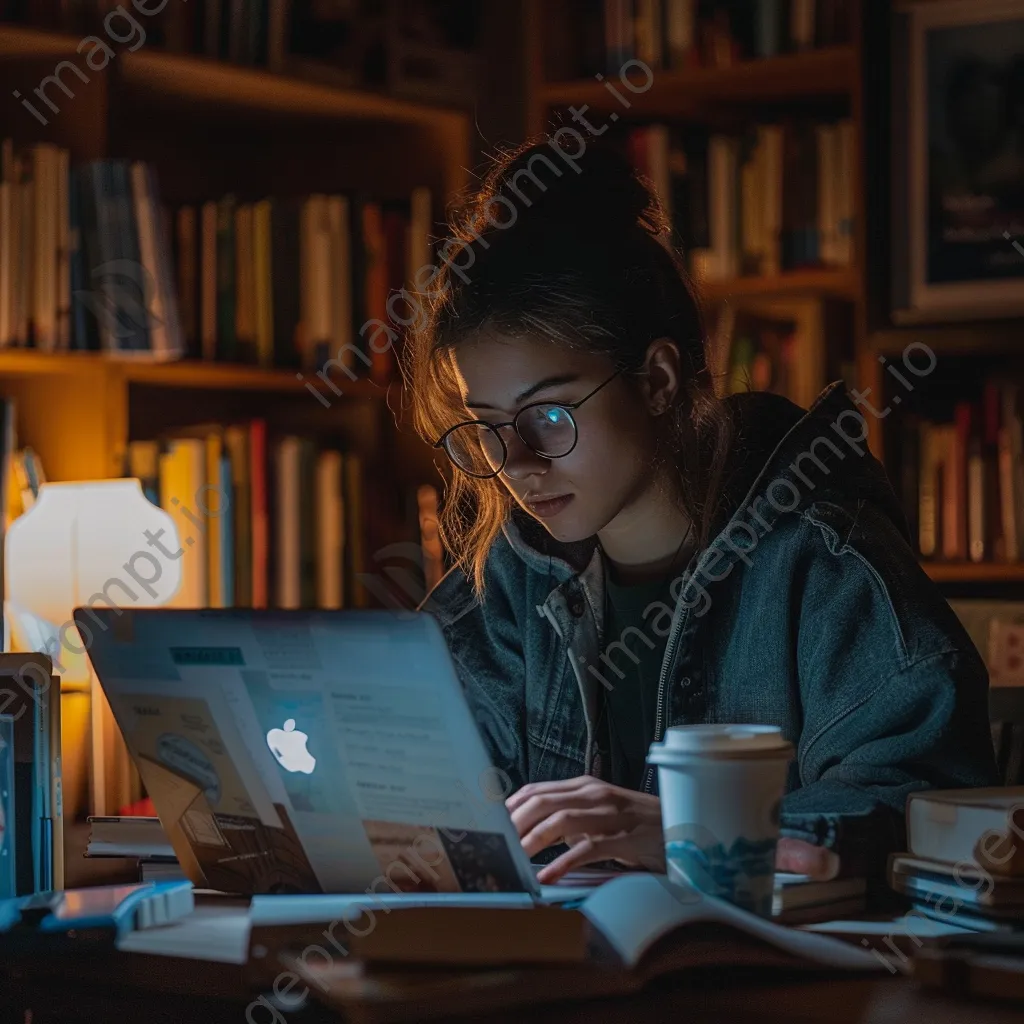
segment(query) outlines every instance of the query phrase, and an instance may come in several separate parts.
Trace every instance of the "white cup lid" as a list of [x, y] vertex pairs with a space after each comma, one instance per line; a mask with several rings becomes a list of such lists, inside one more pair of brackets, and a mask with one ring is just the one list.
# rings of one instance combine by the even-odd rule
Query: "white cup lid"
[[747, 754], [752, 752], [781, 753], [791, 750], [791, 744], [783, 738], [781, 729], [775, 726], [742, 724], [700, 724], [671, 727], [666, 731], [663, 744], [652, 744], [652, 753], [658, 750], [666, 754], [725, 755]]

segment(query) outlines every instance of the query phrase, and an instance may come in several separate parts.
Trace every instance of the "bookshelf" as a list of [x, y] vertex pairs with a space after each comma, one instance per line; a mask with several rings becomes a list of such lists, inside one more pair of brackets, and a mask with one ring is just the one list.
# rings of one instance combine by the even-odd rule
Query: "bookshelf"
[[[633, 104], [630, 116], [697, 120], [714, 117], [718, 106], [728, 104], [763, 105], [812, 97], [825, 98], [848, 97], [857, 83], [855, 48], [846, 45], [826, 47], [802, 53], [745, 61], [728, 68], [707, 68], [676, 70], [657, 70], [652, 87], [630, 99]], [[586, 105], [598, 113], [620, 112], [622, 106], [602, 83], [592, 79], [543, 82], [534, 92], [532, 112], [534, 130], [542, 130], [547, 109]]]
[[1010, 583], [1024, 585], [1024, 564], [1001, 563], [984, 563], [927, 561], [923, 563], [929, 576], [936, 582], [953, 582]]
[[849, 269], [825, 269], [788, 271], [778, 275], [738, 277], [727, 281], [712, 280], [699, 283], [701, 294], [707, 300], [714, 302], [749, 296], [777, 296], [810, 295], [828, 296], [854, 302], [860, 289], [856, 272]]
[[[72, 99], [53, 93], [66, 106], [44, 126], [13, 102], [5, 105], [0, 134], [22, 143], [51, 142], [70, 150], [72, 163], [111, 156], [151, 161], [158, 171], [162, 197], [173, 204], [201, 197], [204, 178], [213, 196], [229, 189], [255, 195], [277, 183], [283, 191], [347, 190], [371, 187], [382, 197], [400, 196], [419, 183], [432, 189], [435, 225], [441, 221], [447, 199], [467, 184], [469, 159], [468, 119], [460, 112], [312, 82], [195, 55], [163, 53], [144, 46], [135, 52], [122, 49], [103, 71], [91, 73]], [[305, 387], [292, 370], [191, 360], [160, 363], [114, 359], [92, 352], [45, 353], [23, 349], [0, 349], [0, 383], [18, 405], [19, 439], [36, 449], [51, 480], [114, 476], [121, 471], [133, 394], [144, 396], [148, 389], [193, 389], [248, 394], [255, 406], [281, 395], [299, 396]], [[23, 86], [53, 73], [56, 62], [76, 56], [77, 36], [0, 23], [0, 82]], [[388, 389], [366, 380], [342, 381], [344, 397], [329, 395], [333, 410], [368, 400], [386, 418]], [[252, 146], [231, 159], [223, 140], [236, 141], [240, 122], [245, 132], [258, 125], [264, 136], [261, 166], [251, 166]], [[326, 141], [341, 154], [326, 168], [317, 161]], [[280, 138], [295, 148], [282, 160], [275, 144]], [[397, 470], [422, 473], [427, 460]], [[314, 166], [303, 169], [304, 140]]]
[[[762, 19], [721, 49], [718, 25], [709, 25], [692, 12], [729, 9], [729, 4], [591, 2], [587, 0], [530, 1], [527, 6], [526, 51], [529, 132], [536, 133], [564, 124], [582, 129], [569, 108], [585, 111], [592, 124], [610, 126], [609, 137], [655, 125], [657, 131], [744, 134], [753, 126], [801, 120], [850, 123], [851, 130], [852, 253], [843, 266], [805, 265], [779, 270], [776, 262], [766, 272], [740, 267], [739, 273], [702, 275], [699, 263], [691, 267], [715, 343], [721, 334], [722, 310], [729, 311], [729, 323], [757, 304], [820, 300], [839, 313], [827, 322], [848, 332], [838, 339], [826, 328], [818, 366], [877, 396], [892, 384], [883, 361], [900, 354], [913, 339], [926, 342], [939, 357], [963, 361], [967, 375], [973, 359], [992, 361], [1020, 353], [1024, 322], [1011, 319], [910, 329], [894, 327], [888, 315], [889, 263], [890, 3], [855, 0], [832, 6], [851, 15], [840, 39], [785, 40], [796, 24], [792, 21], [768, 44]], [[1024, 584], [1024, 563], [921, 559], [926, 570], [935, 580]], [[882, 460], [899, 446], [892, 426], [866, 414], [871, 451]], [[657, 186], [656, 170], [675, 188], [675, 172], [665, 175], [663, 153], [642, 166]], [[652, 76], [633, 65], [620, 77], [624, 57], [646, 55]], [[681, 14], [692, 20], [673, 41], [670, 21]], [[644, 20], [659, 9], [664, 22], [653, 34]], [[815, 9], [819, 27], [828, 2], [800, 6]], [[797, 4], [770, 5], [793, 16]], [[618, 32], [606, 19], [620, 11]], [[742, 238], [745, 228], [738, 213], [736, 233]], [[672, 217], [686, 250], [685, 232]], [[737, 173], [740, 205], [744, 179]], [[587, 12], [597, 24], [586, 25]]]
[[[347, 88], [193, 54], [163, 52], [149, 44], [133, 51], [121, 45], [103, 70], [87, 69], [75, 35], [0, 23], [0, 84], [9, 100], [0, 107], [0, 137], [24, 148], [47, 142], [69, 152], [72, 170], [95, 160], [140, 161], [154, 169], [161, 201], [173, 211], [235, 193], [240, 203], [255, 204], [265, 196], [304, 197], [314, 194], [366, 195], [383, 204], [408, 204], [414, 189], [430, 193], [426, 240], [442, 234], [446, 204], [468, 183], [471, 158], [469, 117], [457, 110]], [[357, 361], [358, 380], [332, 372], [333, 390], [306, 365], [279, 367], [192, 358], [163, 362], [102, 352], [0, 347], [0, 397], [14, 402], [18, 447], [31, 446], [50, 481], [122, 477], [132, 446], [192, 433], [210, 424], [266, 423], [267, 437], [313, 439], [357, 458], [362, 476], [359, 520], [367, 572], [381, 572], [374, 556], [389, 544], [414, 540], [408, 517], [419, 485], [440, 483], [433, 452], [404, 427], [401, 379], [372, 380]], [[65, 721], [65, 807], [69, 818], [86, 812], [83, 783], [88, 774], [88, 713], [78, 701]], [[42, 123], [10, 96], [15, 89], [27, 95], [64, 60], [86, 69], [87, 83], [66, 71], [72, 98], [53, 85], [47, 92], [60, 109]], [[269, 527], [269, 607], [279, 606], [273, 575], [274, 526]], [[368, 587], [365, 602], [354, 600], [346, 561], [345, 605], [381, 603]], [[276, 471], [268, 440], [268, 475]], [[323, 398], [309, 394], [310, 381]]]

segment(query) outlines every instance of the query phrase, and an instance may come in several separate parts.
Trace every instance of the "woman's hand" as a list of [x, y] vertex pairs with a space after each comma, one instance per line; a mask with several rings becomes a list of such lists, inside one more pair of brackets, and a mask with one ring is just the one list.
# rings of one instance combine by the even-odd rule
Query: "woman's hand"
[[807, 875], [817, 880], [826, 881], [835, 878], [839, 871], [840, 863], [838, 855], [833, 851], [798, 840], [784, 837], [779, 839], [776, 851], [776, 870]]
[[[527, 784], [506, 800], [506, 804], [526, 852], [530, 857], [550, 846], [565, 842], [570, 849], [539, 871], [538, 880], [543, 884], [551, 884], [567, 872], [599, 861], [614, 860], [627, 866], [656, 871], [665, 871], [664, 844], [660, 804], [658, 797], [615, 786], [590, 776], [582, 776], [570, 780]], [[840, 863], [835, 852], [796, 839], [779, 838], [776, 854], [776, 870], [806, 875], [818, 880], [830, 880], [838, 874]]]
[[569, 780], [528, 784], [507, 799], [506, 803], [525, 850], [530, 857], [547, 847], [564, 842], [571, 848], [537, 873], [541, 884], [551, 884], [567, 872], [599, 861], [614, 860], [628, 866], [660, 871], [665, 871], [664, 847], [660, 802], [657, 797], [614, 786], [589, 775]]

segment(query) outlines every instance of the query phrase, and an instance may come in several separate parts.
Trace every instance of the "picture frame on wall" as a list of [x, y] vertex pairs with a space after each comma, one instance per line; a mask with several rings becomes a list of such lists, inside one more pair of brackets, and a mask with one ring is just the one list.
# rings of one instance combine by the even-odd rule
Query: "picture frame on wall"
[[1007, 317], [1024, 314], [1024, 5], [1018, 0], [921, 0], [899, 6], [893, 16], [892, 135], [892, 319], [896, 324]]

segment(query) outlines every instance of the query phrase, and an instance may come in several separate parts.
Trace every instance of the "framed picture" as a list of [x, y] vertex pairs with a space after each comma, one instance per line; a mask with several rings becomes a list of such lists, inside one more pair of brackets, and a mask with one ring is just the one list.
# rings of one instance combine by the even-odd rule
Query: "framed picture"
[[893, 29], [893, 320], [900, 323], [1024, 315], [1024, 5], [1018, 0], [936, 0], [905, 4], [895, 11]]

